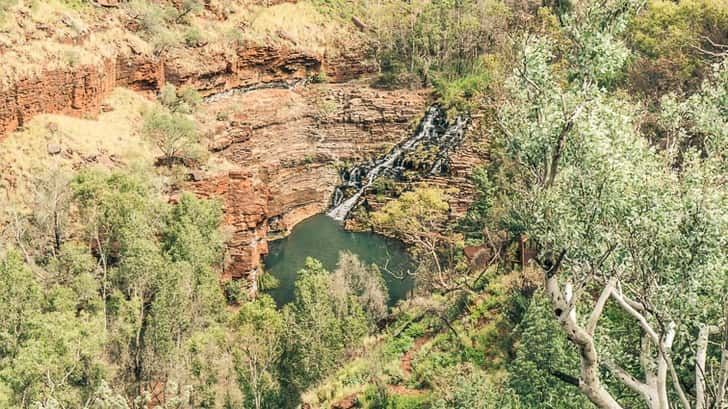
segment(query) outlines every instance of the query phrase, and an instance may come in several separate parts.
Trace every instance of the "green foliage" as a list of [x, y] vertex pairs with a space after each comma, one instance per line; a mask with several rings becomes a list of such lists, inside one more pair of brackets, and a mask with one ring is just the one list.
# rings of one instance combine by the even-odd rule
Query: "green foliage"
[[278, 288], [281, 282], [271, 273], [267, 271], [263, 271], [258, 274], [258, 287], [259, 291], [264, 291], [276, 288]]
[[437, 91], [444, 106], [455, 108], [462, 111], [468, 110], [471, 106], [470, 102], [477, 99], [477, 96], [485, 94], [488, 90], [496, 74], [501, 69], [492, 56], [484, 56], [475, 62], [470, 70], [464, 74], [454, 77], [446, 75], [435, 75], [433, 83]]
[[468, 209], [466, 216], [461, 219], [459, 228], [463, 231], [468, 239], [483, 240], [483, 230], [491, 220], [491, 214], [495, 205], [497, 192], [494, 178], [489, 175], [487, 168], [479, 168], [472, 170], [471, 179], [476, 188], [477, 196]]
[[385, 408], [387, 403], [387, 391], [385, 387], [381, 385], [370, 385], [364, 392], [364, 407], [368, 409]]
[[[103, 369], [100, 359], [104, 340], [102, 330], [103, 316], [95, 312], [77, 311], [77, 300], [73, 290], [55, 285], [46, 295], [42, 292], [30, 270], [17, 254], [11, 253], [0, 259], [0, 386], [0, 391], [6, 390], [6, 400], [10, 407], [21, 407], [34, 403], [46, 405], [74, 405], [84, 399], [86, 394], [92, 392], [87, 388], [96, 382]], [[54, 387], [49, 389], [44, 382], [50, 382]]]
[[161, 89], [158, 98], [160, 103], [171, 111], [177, 113], [189, 114], [195, 111], [202, 102], [202, 98], [194, 88], [186, 87], [179, 90], [172, 84], [165, 84]]
[[170, 113], [160, 109], [154, 109], [145, 113], [142, 133], [154, 143], [159, 148], [163, 155], [162, 161], [170, 167], [176, 161], [180, 161], [200, 159], [199, 135], [196, 128], [194, 121], [183, 115], [178, 113]]
[[222, 210], [220, 202], [216, 200], [200, 200], [190, 193], [185, 192], [181, 195], [176, 205], [172, 207], [166, 216], [162, 242], [164, 249], [173, 261], [186, 261], [201, 269], [205, 266], [211, 266], [222, 262], [221, 258], [223, 243], [223, 239], [219, 229], [220, 221], [222, 217]]
[[277, 310], [273, 299], [265, 294], [253, 302], [244, 304], [232, 322], [235, 368], [240, 386], [245, 396], [245, 407], [258, 409], [278, 407], [277, 403], [280, 385], [277, 373], [278, 363], [283, 353], [283, 347], [286, 321], [283, 314]]
[[640, 54], [640, 58], [636, 59], [630, 72], [631, 84], [645, 94], [658, 97], [671, 91], [692, 91], [699, 87], [702, 80], [710, 72], [709, 66], [713, 56], [698, 50], [721, 53], [713, 44], [726, 44], [728, 37], [722, 28], [728, 25], [728, 6], [723, 1], [703, 0], [691, 0], [676, 2], [653, 0], [648, 2], [646, 10], [634, 19], [630, 25], [628, 37], [634, 47]]
[[328, 78], [325, 71], [321, 70], [311, 77], [311, 82], [314, 83], [326, 83], [328, 80]]
[[[511, 10], [502, 3], [486, 0], [436, 2], [414, 1], [403, 5], [399, 2], [381, 2], [369, 6], [366, 17], [376, 25], [376, 38], [378, 42], [377, 56], [385, 76], [383, 83], [396, 83], [401, 72], [415, 73], [427, 83], [437, 77], [441, 91], [451, 89], [445, 93], [453, 98], [467, 97], [475, 92], [474, 87], [486, 83], [486, 74], [481, 70], [479, 58], [484, 52], [500, 45], [502, 40], [499, 34], [505, 31]], [[470, 80], [457, 80], [469, 76]]]
[[381, 273], [378, 268], [374, 265], [369, 268], [362, 264], [356, 255], [348, 252], [342, 252], [339, 256], [336, 270], [332, 273], [332, 290], [341, 303], [346, 303], [349, 296], [354, 296], [368, 318], [373, 325], [387, 314], [388, 291]]
[[624, 68], [630, 56], [630, 52], [621, 36], [632, 16], [639, 8], [642, 2], [634, 0], [620, 0], [603, 4], [595, 2], [589, 2], [572, 13], [568, 13], [561, 16], [566, 34], [571, 41], [566, 58], [570, 77], [585, 80], [591, 80], [602, 86], [613, 86], [624, 76]]
[[196, 27], [192, 26], [185, 31], [184, 38], [185, 44], [189, 47], [195, 48], [196, 47], [200, 47], [206, 43], [205, 37], [201, 31]]
[[176, 46], [180, 41], [176, 33], [170, 28], [177, 16], [177, 11], [174, 7], [157, 3], [149, 2], [138, 0], [134, 0], [128, 3], [128, 7], [131, 15], [137, 22], [140, 28], [150, 40], [157, 52], [162, 52], [168, 48]]
[[519, 409], [523, 407], [520, 403], [518, 397], [510, 390], [499, 385], [495, 385], [489, 380], [484, 372], [466, 365], [461, 365], [441, 375], [445, 382], [438, 389], [437, 396], [431, 409]]
[[406, 352], [412, 348], [414, 344], [414, 339], [410, 336], [405, 333], [399, 336], [389, 339], [384, 349], [384, 355], [393, 358], [397, 358], [402, 356]]
[[387, 403], [384, 409], [420, 409], [427, 406], [427, 404], [429, 401], [429, 396], [425, 395], [416, 395], [412, 396], [404, 395], [390, 395], [387, 399]]
[[[220, 206], [217, 202], [198, 199], [191, 194], [183, 194], [175, 206], [166, 206], [140, 176], [120, 173], [107, 174], [94, 171], [83, 171], [76, 176], [71, 184], [74, 197], [87, 221], [87, 235], [100, 257], [102, 290], [101, 294], [108, 320], [108, 347], [124, 378], [133, 383], [141, 383], [172, 374], [183, 375], [184, 367], [179, 366], [179, 357], [188, 353], [184, 344], [186, 340], [194, 338], [196, 333], [219, 323], [225, 306], [214, 267], [222, 261], [222, 238], [218, 229], [221, 216]], [[84, 268], [84, 255], [64, 250], [57, 264], [71, 271]]]
[[447, 224], [449, 217], [448, 195], [440, 188], [420, 187], [413, 191], [404, 193], [396, 200], [390, 201], [381, 210], [371, 213], [371, 222], [376, 229], [413, 245], [409, 250], [418, 263], [415, 273], [419, 285], [425, 288], [436, 288], [445, 289], [453, 285], [458, 273], [462, 242], [462, 236], [442, 229]]
[[[564, 82], [555, 68], [552, 41], [547, 38], [528, 39], [523, 46], [524, 69], [509, 80], [510, 100], [499, 109], [500, 126], [505, 136], [504, 151], [514, 176], [497, 198], [509, 210], [502, 220], [513, 235], [526, 235], [539, 251], [539, 267], [545, 270], [551, 308], [568, 340], [579, 347], [580, 373], [592, 372], [592, 377], [582, 376], [578, 387], [596, 403], [619, 396], [634, 407], [633, 398], [648, 400], [634, 386], [631, 393], [623, 393], [628, 381], [604, 387], [610, 377], [600, 372], [600, 366], [610, 368], [610, 375], [620, 375], [618, 364], [637, 377], [635, 367], [647, 371], [664, 357], [642, 356], [643, 366], [631, 364], [641, 347], [626, 328], [647, 333], [648, 342], [669, 349], [673, 328], [681, 340], [694, 345], [699, 327], [721, 323], [725, 299], [725, 254], [727, 223], [722, 215], [728, 195], [724, 184], [726, 136], [725, 130], [725, 86], [721, 80], [714, 84], [706, 83], [699, 96], [682, 105], [667, 101], [670, 134], [664, 150], [656, 151], [636, 132], [634, 104], [606, 91], [624, 60], [623, 47], [606, 31], [618, 29], [623, 22], [607, 15], [617, 24], [577, 24], [572, 27], [587, 31], [566, 59], [567, 67], [559, 67], [570, 74]], [[690, 352], [676, 344], [669, 358], [679, 373], [690, 374]], [[600, 296], [624, 314], [604, 313], [603, 322], [586, 324], [588, 311], [605, 309], [594, 301]], [[691, 139], [692, 120], [697, 118], [707, 135]], [[682, 396], [682, 383], [696, 382], [692, 379], [673, 384], [670, 396]], [[579, 301], [570, 300], [570, 284], [579, 283]], [[639, 312], [628, 306], [623, 296], [646, 307]], [[605, 52], [595, 58], [593, 46], [603, 40], [612, 45], [596, 47]], [[518, 388], [529, 389], [534, 385], [530, 383]], [[533, 372], [538, 368], [525, 368], [523, 372]], [[541, 402], [544, 396], [537, 396], [533, 402]], [[598, 396], [588, 387], [599, 388]], [[593, 345], [593, 357], [586, 354]], [[700, 109], [688, 108], [694, 102]], [[536, 356], [525, 360], [534, 363]]]
[[372, 191], [375, 193], [386, 193], [397, 192], [400, 187], [398, 183], [395, 179], [384, 176], [375, 179], [371, 187]]
[[573, 386], [565, 383], [557, 377], [561, 374], [577, 378], [579, 374], [579, 359], [575, 348], [568, 340], [552, 317], [551, 307], [542, 293], [535, 293], [523, 319], [519, 325], [520, 341], [516, 348], [516, 356], [510, 366], [508, 384], [518, 395], [525, 407], [539, 407], [543, 405], [556, 408], [590, 408], [594, 406]]
[[353, 295], [339, 296], [333, 291], [331, 276], [317, 260], [308, 258], [295, 284], [295, 297], [293, 302], [286, 306], [286, 313], [289, 321], [287, 338], [289, 342], [285, 360], [286, 371], [291, 375], [295, 388], [304, 388], [325, 377], [340, 363], [347, 351], [357, 346], [363, 336], [367, 333], [368, 327], [365, 314]]
[[132, 0], [128, 5], [129, 14], [138, 23], [139, 27], [154, 47], [156, 53], [160, 53], [177, 46], [184, 40], [187, 45], [191, 47], [200, 46], [204, 41], [201, 32], [195, 27], [188, 27], [183, 35], [180, 31], [179, 24], [188, 25], [192, 22], [190, 17], [204, 9], [200, 0], [184, 0], [174, 5], [136, 0]]
[[0, 288], [0, 329], [0, 352], [2, 357], [11, 356], [17, 352], [18, 346], [24, 339], [25, 329], [29, 324], [31, 317], [40, 312], [40, 302], [42, 295], [29, 268], [23, 262], [20, 256], [15, 253], [11, 253], [0, 259], [0, 278], [2, 284]]
[[374, 213], [372, 217], [374, 222], [378, 227], [391, 229], [394, 232], [405, 236], [416, 232], [425, 230], [425, 225], [430, 225], [446, 218], [445, 212], [449, 209], [445, 194], [442, 190], [433, 188], [424, 188], [411, 192], [405, 192], [398, 200], [389, 202], [385, 206], [380, 212]]
[[238, 280], [231, 279], [226, 282], [223, 286], [223, 291], [228, 304], [234, 304], [232, 305], [240, 304], [248, 300], [248, 296], [246, 290], [243, 283]]

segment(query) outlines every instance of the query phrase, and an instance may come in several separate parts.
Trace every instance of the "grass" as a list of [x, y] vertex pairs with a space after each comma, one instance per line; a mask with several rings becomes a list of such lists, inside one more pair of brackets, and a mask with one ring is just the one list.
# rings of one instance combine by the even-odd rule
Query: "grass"
[[323, 54], [327, 52], [332, 52], [338, 42], [349, 38], [349, 32], [336, 21], [320, 13], [319, 9], [309, 2], [299, 2], [294, 4], [290, 3], [284, 3], [267, 8], [260, 9], [255, 15], [251, 22], [251, 34], [253, 40], [267, 42], [271, 39], [280, 44], [292, 46], [291, 41], [295, 42], [296, 48], [301, 48], [307, 51]]
[[[108, 167], [121, 166], [135, 163], [152, 164], [158, 153], [154, 146], [142, 138], [139, 131], [142, 109], [150, 105], [149, 101], [131, 91], [119, 88], [113, 91], [106, 101], [113, 111], [101, 114], [95, 119], [74, 118], [66, 116], [45, 114], [36, 116], [22, 129], [10, 134], [2, 143], [4, 148], [0, 152], [0, 161], [4, 166], [4, 179], [13, 181], [15, 192], [22, 196], [25, 189], [41, 171], [55, 165], [67, 171], [86, 164]], [[48, 144], [61, 145], [62, 153], [54, 156], [48, 154]]]
[[[491, 380], [501, 380], [505, 373], [503, 364], [515, 341], [508, 336], [512, 331], [508, 308], [514, 301], [514, 290], [522, 285], [524, 280], [532, 280], [531, 274], [512, 273], [504, 275], [492, 271], [487, 274], [487, 283], [479, 294], [470, 296], [457, 314], [451, 318], [452, 331], [435, 314], [422, 314], [424, 308], [438, 300], [426, 298], [417, 298], [404, 302], [393, 311], [398, 318], [381, 335], [369, 338], [365, 347], [354, 353], [354, 358], [317, 386], [303, 394], [302, 401], [314, 408], [329, 408], [334, 403], [355, 394], [364, 408], [418, 408], [444, 392], [441, 388], [449, 380], [442, 377], [450, 370], [464, 364], [484, 370], [487, 378]], [[409, 369], [405, 368], [403, 356], [409, 354]], [[442, 297], [441, 302], [448, 304], [453, 301]]]
[[[204, 56], [213, 53], [234, 54], [237, 47], [247, 42], [290, 48], [312, 53], [331, 55], [355, 39], [350, 23], [322, 14], [320, 9], [310, 2], [284, 3], [269, 7], [256, 6], [241, 0], [225, 3], [226, 18], [220, 20], [203, 11], [189, 17], [184, 23], [162, 18], [155, 20], [153, 33], [148, 31], [132, 32], [125, 25], [128, 18], [143, 11], [132, 8], [142, 2], [125, 3], [122, 7], [101, 11], [84, 0], [0, 0], [0, 38], [0, 44], [6, 45], [7, 52], [3, 56], [4, 65], [0, 75], [0, 88], [9, 86], [20, 78], [33, 77], [48, 69], [69, 69], [80, 66], [100, 64], [104, 59], [127, 53], [132, 49], [137, 53], [169, 52], [180, 59], [179, 64], [195, 66], [208, 61], [193, 48], [205, 47]], [[96, 27], [103, 27], [102, 31], [90, 31]], [[82, 45], [74, 45], [74, 41], [81, 41]]]

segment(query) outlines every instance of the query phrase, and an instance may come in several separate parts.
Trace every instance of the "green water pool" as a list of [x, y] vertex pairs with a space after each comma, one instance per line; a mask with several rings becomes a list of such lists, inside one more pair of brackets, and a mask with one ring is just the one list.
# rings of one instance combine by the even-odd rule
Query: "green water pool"
[[[287, 237], [270, 243], [269, 253], [264, 260], [265, 269], [279, 280], [279, 286], [269, 292], [279, 305], [284, 305], [292, 300], [297, 272], [303, 267], [306, 257], [316, 258], [330, 271], [335, 269], [340, 251], [348, 251], [359, 256], [361, 261], [367, 264], [387, 265], [387, 269], [397, 274], [405, 272], [411, 268], [411, 260], [404, 245], [400, 242], [374, 233], [346, 231], [339, 223], [328, 216], [321, 214], [312, 217], [298, 224]], [[408, 296], [413, 284], [411, 279], [402, 280], [382, 270], [389, 292], [391, 305]]]

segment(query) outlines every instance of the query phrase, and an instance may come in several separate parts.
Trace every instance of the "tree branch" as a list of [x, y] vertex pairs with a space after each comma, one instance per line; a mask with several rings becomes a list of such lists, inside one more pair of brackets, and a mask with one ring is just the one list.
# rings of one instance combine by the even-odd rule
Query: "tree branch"
[[637, 393], [644, 396], [647, 401], [651, 400], [650, 399], [650, 389], [648, 385], [640, 381], [635, 378], [625, 370], [615, 363], [607, 361], [609, 362], [605, 362], [605, 366], [619, 379], [628, 387]]
[[696, 359], [695, 370], [696, 398], [695, 409], [703, 409], [707, 407], [709, 402], [706, 393], [705, 369], [708, 343], [710, 335], [719, 331], [718, 327], [710, 326], [702, 326], [699, 332], [696, 343]]
[[579, 385], [579, 380], [578, 378], [565, 373], [558, 370], [548, 369], [549, 374], [566, 383], [570, 385], [576, 386], [578, 389]]
[[589, 335], [593, 336], [597, 325], [597, 323], [601, 316], [605, 305], [608, 300], [616, 282], [616, 277], [613, 277], [608, 281], [603, 290], [595, 306], [590, 315], [586, 326], [586, 330]]

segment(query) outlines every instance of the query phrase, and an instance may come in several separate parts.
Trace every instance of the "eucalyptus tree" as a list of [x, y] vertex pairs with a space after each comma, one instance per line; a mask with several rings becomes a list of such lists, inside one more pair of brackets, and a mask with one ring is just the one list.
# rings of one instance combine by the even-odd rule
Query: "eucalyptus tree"
[[175, 205], [167, 205], [154, 192], [149, 182], [133, 174], [86, 171], [78, 174], [71, 185], [81, 212], [88, 220], [87, 241], [98, 257], [103, 272], [101, 297], [104, 303], [108, 334], [107, 351], [119, 368], [119, 381], [126, 386], [128, 396], [137, 396], [141, 390], [176, 384], [179, 392], [190, 381], [188, 360], [178, 359], [189, 351], [187, 342], [200, 332], [221, 323], [225, 305], [215, 270], [222, 257], [222, 237], [218, 229], [221, 218], [221, 209], [218, 203], [195, 198], [192, 194], [183, 194]]
[[56, 285], [45, 292], [30, 267], [24, 263], [18, 254], [12, 251], [0, 258], [0, 406], [11, 408], [50, 407], [80, 407], [87, 398], [107, 366], [102, 362], [104, 337], [102, 330], [103, 318], [98, 310], [87, 309], [75, 289]]
[[414, 275], [420, 285], [445, 291], [449, 291], [462, 286], [456, 279], [457, 272], [455, 267], [459, 247], [462, 247], [462, 236], [446, 231], [449, 209], [448, 197], [443, 190], [435, 188], [420, 188], [410, 192], [405, 192], [396, 200], [389, 202], [380, 210], [372, 214], [372, 224], [378, 229], [389, 235], [396, 237], [411, 245], [410, 251], [418, 263], [417, 269], [409, 274]]
[[349, 252], [340, 252], [336, 270], [332, 274], [332, 291], [342, 304], [348, 303], [351, 295], [355, 296], [372, 324], [385, 317], [388, 311], [387, 305], [388, 297], [388, 291], [386, 285], [379, 269], [376, 265], [367, 266], [361, 262], [357, 255]]
[[231, 322], [234, 362], [240, 386], [246, 398], [244, 403], [246, 408], [262, 409], [276, 407], [280, 384], [278, 372], [278, 365], [283, 354], [285, 330], [285, 321], [282, 313], [277, 310], [273, 299], [265, 294], [255, 301], [242, 305], [240, 310]]
[[[674, 149], [658, 150], [640, 136], [634, 102], [622, 100], [604, 90], [618, 75], [626, 50], [614, 32], [622, 26], [620, 13], [626, 2], [612, 2], [613, 12], [584, 13], [595, 22], [565, 23], [576, 46], [559, 60], [553, 53], [553, 41], [545, 37], [525, 38], [521, 63], [507, 84], [512, 98], [499, 111], [499, 124], [506, 140], [506, 155], [517, 175], [502, 198], [510, 210], [504, 221], [513, 233], [526, 235], [538, 250], [537, 264], [544, 272], [545, 290], [562, 331], [579, 352], [579, 374], [574, 383], [597, 407], [614, 409], [627, 407], [615, 392], [617, 382], [650, 409], [724, 407], [728, 362], [725, 307], [728, 290], [728, 261], [724, 250], [728, 247], [728, 191], [726, 187], [726, 118], [725, 66], [718, 72], [716, 84], [706, 84], [702, 94], [677, 106], [683, 117], [671, 134]], [[639, 342], [629, 346], [619, 326], [639, 332]], [[693, 129], [679, 126], [687, 120]]]
[[364, 311], [353, 294], [346, 295], [344, 303], [333, 290], [332, 276], [317, 259], [307, 258], [303, 269], [299, 271], [295, 286], [293, 302], [285, 307], [284, 312], [287, 321], [286, 342], [283, 361], [282, 377], [294, 393], [312, 385], [329, 374], [368, 332], [367, 320]]

